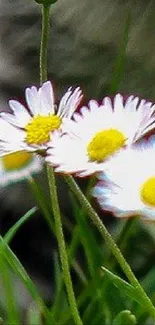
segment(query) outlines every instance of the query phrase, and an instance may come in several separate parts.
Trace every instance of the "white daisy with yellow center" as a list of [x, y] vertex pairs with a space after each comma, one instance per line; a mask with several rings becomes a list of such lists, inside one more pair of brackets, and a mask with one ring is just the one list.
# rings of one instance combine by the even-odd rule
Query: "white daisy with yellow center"
[[52, 141], [49, 145], [47, 160], [51, 165], [56, 167], [56, 172], [75, 173], [79, 176], [85, 176], [94, 173], [103, 169], [104, 163], [120, 150], [134, 143], [147, 132], [155, 127], [155, 116], [152, 115], [155, 110], [155, 105], [142, 99], [140, 102], [139, 97], [129, 96], [125, 102], [121, 95], [117, 93], [113, 101], [109, 98], [106, 97], [103, 101], [102, 105], [99, 106], [97, 102], [92, 99], [89, 103], [89, 107], [82, 107], [80, 113], [75, 113], [73, 116], [74, 121], [66, 121], [65, 127], [66, 133], [61, 137], [55, 132]]
[[93, 192], [93, 194], [97, 199], [104, 210], [109, 210], [119, 217], [140, 216], [150, 219], [155, 219], [155, 139], [153, 135], [148, 143], [143, 141], [141, 145], [136, 145], [132, 148], [126, 149], [114, 157], [105, 167], [104, 173], [100, 173], [97, 177], [101, 180], [96, 186]]
[[23, 151], [19, 151], [21, 152], [12, 153], [4, 156], [0, 158], [0, 186], [5, 186], [13, 182], [13, 183], [21, 181], [28, 178], [33, 174], [40, 172], [43, 166], [42, 160], [35, 155], [35, 156], [31, 153]]
[[54, 103], [54, 95], [51, 82], [47, 81], [38, 89], [34, 86], [26, 89], [25, 94], [28, 109], [18, 102], [10, 99], [9, 104], [13, 114], [7, 113], [1, 113], [0, 126], [0, 154], [1, 156], [11, 152], [14, 152], [23, 150], [32, 152], [35, 151], [45, 150], [47, 148], [47, 144], [50, 138], [51, 133], [56, 130], [61, 130], [64, 119], [70, 119], [82, 98], [82, 94], [79, 87], [72, 91], [70, 87], [62, 98], [58, 107], [58, 109]]

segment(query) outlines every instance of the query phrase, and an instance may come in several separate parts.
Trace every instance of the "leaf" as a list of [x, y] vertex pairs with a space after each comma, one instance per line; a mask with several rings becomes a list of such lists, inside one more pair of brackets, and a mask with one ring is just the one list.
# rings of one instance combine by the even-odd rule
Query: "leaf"
[[106, 277], [121, 291], [127, 295], [132, 299], [138, 302], [139, 304], [139, 295], [137, 293], [135, 288], [124, 280], [122, 279], [118, 276], [111, 272], [107, 269], [105, 267], [101, 267], [102, 271], [103, 269], [104, 277]]
[[148, 296], [153, 296], [154, 298], [154, 302], [155, 300], [155, 280], [154, 282], [155, 276], [155, 267], [153, 266], [149, 271], [143, 278], [142, 282], [143, 286], [148, 294], [150, 295]]
[[5, 315], [5, 320], [7, 323], [8, 324], [19, 324], [21, 320], [21, 312], [17, 302], [17, 297], [16, 293], [14, 289], [14, 282], [13, 275], [10, 271], [10, 270], [6, 264], [6, 262], [3, 257], [4, 256], [0, 255], [0, 275], [2, 283], [1, 294], [3, 293], [6, 308]]
[[52, 319], [52, 315], [50, 315], [49, 311], [43, 301], [38, 291], [33, 282], [20, 262], [16, 256], [9, 247], [1, 236], [0, 237], [0, 254], [5, 258], [7, 262], [18, 276], [25, 285], [30, 294], [33, 298], [36, 303], [37, 303], [39, 309], [43, 314], [44, 312], [45, 317], [51, 317], [51, 322], [55, 320]]
[[8, 245], [12, 239], [15, 235], [16, 233], [19, 229], [26, 221], [30, 219], [30, 217], [38, 210], [36, 209], [38, 208], [34, 207], [31, 209], [22, 217], [11, 227], [5, 235], [4, 238], [4, 240]]

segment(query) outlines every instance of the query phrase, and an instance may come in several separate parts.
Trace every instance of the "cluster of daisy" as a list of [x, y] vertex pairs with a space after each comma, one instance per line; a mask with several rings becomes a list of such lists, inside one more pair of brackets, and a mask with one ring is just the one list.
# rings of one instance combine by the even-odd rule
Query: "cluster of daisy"
[[[8, 170], [10, 177], [18, 178], [17, 173], [17, 169], [21, 168], [23, 176], [40, 169], [44, 160], [54, 168], [56, 172], [71, 174], [82, 177], [94, 174], [98, 177], [98, 182], [93, 191], [93, 195], [97, 198], [102, 208], [111, 211], [119, 217], [123, 216], [141, 215], [147, 218], [155, 219], [155, 138], [153, 135], [147, 142], [144, 138], [145, 134], [155, 129], [155, 105], [145, 100], [140, 100], [138, 97], [130, 96], [125, 100], [119, 93], [112, 99], [105, 97], [100, 105], [95, 100], [89, 100], [88, 107], [83, 106], [80, 110], [76, 111], [81, 101], [83, 96], [79, 87], [73, 90], [69, 88], [61, 100], [58, 106], [55, 105], [52, 84], [48, 80], [38, 89], [35, 87], [27, 88], [25, 94], [27, 105], [27, 109], [17, 101], [12, 100], [8, 102], [13, 113], [0, 113], [0, 151], [2, 170], [4, 171]], [[38, 159], [38, 154], [42, 159]]]
[[2, 186], [15, 182], [28, 178], [34, 173], [41, 171], [44, 161], [43, 157], [45, 157], [51, 135], [56, 129], [61, 133], [63, 123], [65, 118], [70, 119], [82, 98], [82, 91], [77, 87], [74, 92], [70, 87], [62, 98], [58, 108], [54, 102], [54, 98], [53, 87], [49, 81], [45, 83], [38, 89], [34, 86], [25, 90], [25, 95], [27, 107], [24, 106], [16, 100], [10, 100], [9, 105], [12, 112], [8, 113], [2, 112], [0, 116], [0, 185]]

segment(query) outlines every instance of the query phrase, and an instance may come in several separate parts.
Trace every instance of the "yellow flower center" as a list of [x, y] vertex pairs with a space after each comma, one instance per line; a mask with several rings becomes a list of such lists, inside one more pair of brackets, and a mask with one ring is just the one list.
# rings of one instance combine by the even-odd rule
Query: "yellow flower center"
[[140, 196], [142, 200], [144, 203], [153, 207], [155, 207], [155, 177], [152, 177], [150, 178], [146, 181], [145, 181], [141, 187], [140, 192]]
[[27, 132], [26, 138], [26, 142], [29, 144], [36, 144], [38, 145], [43, 144], [49, 141], [50, 139], [50, 132], [55, 131], [53, 130], [58, 129], [61, 124], [61, 119], [60, 117], [56, 115], [42, 116], [39, 115], [35, 117], [26, 125], [25, 129]]
[[6, 155], [1, 158], [3, 165], [3, 166], [6, 171], [10, 171], [20, 169], [30, 162], [32, 159], [32, 154], [22, 151], [18, 151], [20, 152], [13, 153]]
[[125, 137], [119, 130], [115, 129], [106, 129], [108, 130], [101, 131], [96, 134], [88, 145], [87, 148], [87, 152], [90, 160], [94, 161], [101, 162], [117, 151], [119, 149], [125, 144]]

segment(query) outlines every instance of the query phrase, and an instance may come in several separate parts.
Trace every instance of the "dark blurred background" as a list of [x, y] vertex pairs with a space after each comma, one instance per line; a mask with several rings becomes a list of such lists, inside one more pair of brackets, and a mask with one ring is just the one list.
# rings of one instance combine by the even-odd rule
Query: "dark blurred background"
[[[48, 71], [49, 77], [57, 87], [57, 95], [64, 91], [68, 85], [80, 84], [84, 90], [86, 97], [97, 97], [102, 98], [104, 94], [108, 92], [111, 82], [114, 77], [114, 70], [117, 58], [124, 36], [127, 22], [129, 26], [128, 39], [124, 69], [119, 87], [119, 91], [126, 93], [135, 93], [146, 98], [154, 99], [154, 93], [155, 85], [154, 81], [155, 51], [155, 1], [136, 0], [132, 1], [123, 0], [58, 0], [51, 8], [51, 22], [48, 58]], [[23, 94], [23, 90], [26, 86], [34, 83], [38, 83], [39, 77], [38, 69], [39, 67], [39, 49], [41, 24], [40, 23], [40, 7], [32, 0], [0, 0], [0, 83], [1, 97], [6, 101], [8, 97]]]
[[[66, 90], [68, 86], [80, 85], [84, 92], [84, 101], [87, 102], [91, 98], [102, 99], [105, 95], [114, 93], [118, 91], [125, 95], [132, 93], [155, 102], [155, 1], [135, 0], [58, 0], [51, 8], [51, 22], [48, 53], [48, 78], [52, 81], [56, 91], [56, 102]], [[0, 110], [7, 110], [7, 101], [11, 98], [23, 99], [24, 89], [33, 84], [39, 85], [39, 53], [41, 26], [41, 15], [40, 6], [32, 0], [0, 0]], [[52, 270], [51, 263], [55, 243], [41, 214], [39, 213], [26, 224], [12, 243], [12, 247], [32, 277], [36, 280], [47, 299], [50, 295]], [[29, 192], [28, 186], [24, 183], [0, 189], [0, 230], [2, 234], [23, 214], [35, 204]], [[64, 214], [69, 216], [69, 208], [64, 197], [64, 187], [61, 180], [60, 193], [60, 198]], [[40, 175], [39, 181], [46, 188], [45, 175]]]

